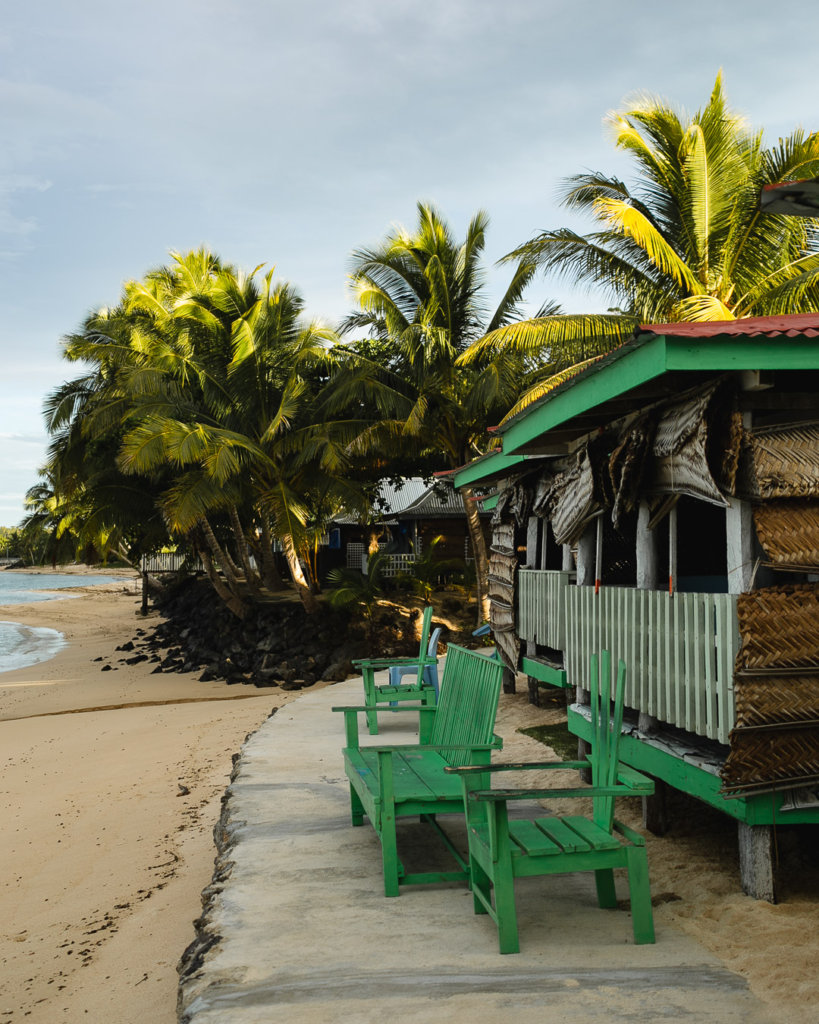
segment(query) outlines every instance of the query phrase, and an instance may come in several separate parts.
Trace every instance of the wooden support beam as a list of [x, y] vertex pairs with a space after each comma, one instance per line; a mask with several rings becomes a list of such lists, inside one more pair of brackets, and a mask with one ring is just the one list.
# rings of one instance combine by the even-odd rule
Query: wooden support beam
[[753, 573], [753, 549], [755, 533], [753, 522], [752, 508], [751, 503], [731, 497], [729, 506], [726, 511], [727, 563], [728, 591], [735, 594], [746, 593], [750, 590]]
[[668, 830], [669, 824], [667, 798], [668, 786], [663, 780], [654, 778], [655, 792], [650, 796], [643, 797], [643, 827], [658, 836], [665, 835]]
[[527, 523], [526, 550], [526, 566], [533, 569], [537, 568], [538, 563], [540, 526], [540, 519], [535, 516], [530, 516]]
[[650, 506], [644, 501], [639, 504], [636, 540], [636, 584], [638, 589], [651, 590], [661, 589], [662, 584], [659, 577], [659, 538], [657, 530], [650, 530], [648, 526], [651, 515]]
[[769, 825], [748, 825], [740, 821], [738, 825], [739, 856], [741, 881], [743, 892], [756, 899], [765, 900], [771, 903], [777, 903], [773, 855], [773, 827]]

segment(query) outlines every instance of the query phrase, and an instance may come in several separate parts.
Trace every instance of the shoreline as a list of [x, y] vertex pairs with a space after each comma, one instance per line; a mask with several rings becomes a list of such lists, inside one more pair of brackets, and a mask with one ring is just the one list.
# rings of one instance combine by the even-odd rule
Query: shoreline
[[198, 673], [154, 673], [150, 662], [127, 665], [114, 649], [160, 618], [157, 612], [139, 615], [141, 597], [133, 587], [134, 573], [126, 571], [121, 582], [85, 588], [78, 596], [0, 607], [0, 616], [28, 626], [58, 629], [68, 643], [50, 660], [0, 673], [0, 734], [5, 766], [0, 802], [4, 825], [2, 861], [7, 867], [0, 884], [0, 955], [5, 985], [0, 1008], [0, 1024], [52, 1024], [56, 1020], [104, 1020], [110, 1024], [176, 1024], [177, 961], [194, 937], [202, 890], [211, 882], [215, 852], [211, 835], [231, 773], [233, 754], [270, 713], [299, 695], [274, 688], [241, 687], [218, 682], [199, 683]]

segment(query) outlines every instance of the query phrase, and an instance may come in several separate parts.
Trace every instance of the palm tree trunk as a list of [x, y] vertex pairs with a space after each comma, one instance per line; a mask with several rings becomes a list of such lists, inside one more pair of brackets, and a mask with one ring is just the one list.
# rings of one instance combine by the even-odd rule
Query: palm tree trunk
[[476, 502], [471, 488], [463, 488], [461, 492], [465, 510], [472, 549], [474, 555], [476, 568], [476, 590], [478, 606], [478, 624], [489, 621], [488, 574], [489, 569], [486, 542], [479, 516]]
[[319, 610], [319, 604], [307, 582], [300, 564], [293, 538], [291, 534], [283, 534], [280, 538], [296, 589], [307, 613], [314, 614]]
[[202, 545], [199, 551], [200, 556], [208, 576], [216, 592], [231, 612], [241, 619], [245, 617], [246, 607], [239, 597], [227, 586], [214, 565], [211, 554], [206, 545]]
[[243, 527], [235, 504], [231, 503], [229, 513], [236, 543], [245, 579], [251, 594], [258, 596], [260, 591], [258, 575], [251, 566], [248, 554], [248, 547]]
[[232, 590], [236, 593], [238, 582], [236, 568], [231, 559], [227, 556], [215, 535], [207, 518], [203, 516], [200, 522], [206, 544], [222, 571], [228, 584]]
[[270, 523], [266, 515], [262, 515], [261, 530], [260, 558], [262, 569], [262, 578], [265, 586], [270, 590], [275, 592], [285, 590], [285, 585], [278, 568], [273, 550], [273, 539], [270, 527]]

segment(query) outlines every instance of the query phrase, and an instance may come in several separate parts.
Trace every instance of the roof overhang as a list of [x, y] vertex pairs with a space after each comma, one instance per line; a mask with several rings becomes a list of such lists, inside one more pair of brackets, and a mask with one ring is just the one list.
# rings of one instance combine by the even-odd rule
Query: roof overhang
[[[819, 344], [815, 338], [777, 332], [773, 338], [768, 334], [749, 336], [740, 333], [727, 321], [726, 334], [707, 337], [696, 331], [674, 333], [658, 334], [656, 327], [646, 328], [629, 341], [560, 386], [502, 426], [503, 456], [569, 454], [577, 440], [638, 409], [673, 396], [726, 372], [781, 370], [819, 370]], [[716, 324], [690, 326], [715, 330]]]
[[489, 453], [474, 460], [454, 472], [454, 484], [456, 488], [472, 486], [503, 478], [526, 468], [525, 464], [533, 458], [524, 454], [510, 456], [499, 450]]

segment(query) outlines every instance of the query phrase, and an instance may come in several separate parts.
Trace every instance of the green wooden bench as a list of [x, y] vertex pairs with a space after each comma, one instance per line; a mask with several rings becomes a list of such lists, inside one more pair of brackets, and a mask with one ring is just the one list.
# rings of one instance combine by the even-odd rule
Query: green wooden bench
[[[503, 669], [500, 662], [479, 653], [449, 644], [442, 678], [440, 699], [437, 705], [395, 709], [394, 714], [414, 712], [420, 715], [419, 744], [360, 746], [357, 715], [369, 707], [332, 708], [345, 714], [346, 745], [343, 751], [345, 770], [350, 783], [352, 825], [361, 826], [366, 815], [381, 841], [385, 896], [399, 896], [399, 886], [444, 881], [469, 880], [468, 865], [434, 818], [437, 813], [463, 813], [461, 780], [444, 772], [446, 767], [489, 763], [491, 752], [503, 744], [493, 733]], [[397, 853], [396, 819], [418, 815], [435, 830], [457, 861], [458, 870], [407, 873]]]
[[[639, 944], [655, 942], [644, 838], [614, 818], [615, 797], [651, 795], [653, 782], [617, 761], [622, 722], [626, 665], [620, 660], [611, 715], [611, 670], [608, 652], [603, 652], [600, 673], [597, 656], [591, 658], [592, 750], [585, 761], [502, 764], [473, 767], [452, 767], [446, 771], [461, 775], [468, 834], [470, 868], [475, 914], [489, 914], [497, 925], [500, 953], [519, 952], [514, 883], [516, 877], [594, 870], [599, 906], [616, 907], [613, 868], [625, 868], [628, 874], [634, 941]], [[591, 767], [592, 787], [548, 789], [490, 789], [491, 773], [538, 769], [586, 769]], [[593, 818], [575, 815], [562, 817], [548, 816], [509, 821], [508, 802], [526, 799], [551, 801], [568, 797], [592, 797]]]
[[[394, 704], [399, 701], [420, 701], [422, 705], [433, 706], [437, 699], [435, 687], [429, 682], [425, 671], [427, 667], [437, 665], [437, 655], [428, 654], [433, 610], [431, 605], [427, 605], [423, 612], [421, 637], [418, 656], [405, 658], [382, 658], [357, 660], [352, 663], [362, 672], [368, 729], [370, 734], [376, 735], [378, 731], [377, 718], [377, 705], [384, 703]], [[393, 685], [387, 684], [379, 685], [375, 684], [375, 674], [380, 671], [403, 666], [411, 666], [417, 669], [415, 683]]]

